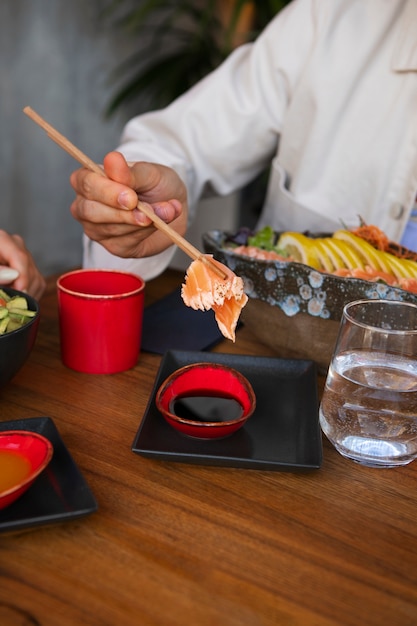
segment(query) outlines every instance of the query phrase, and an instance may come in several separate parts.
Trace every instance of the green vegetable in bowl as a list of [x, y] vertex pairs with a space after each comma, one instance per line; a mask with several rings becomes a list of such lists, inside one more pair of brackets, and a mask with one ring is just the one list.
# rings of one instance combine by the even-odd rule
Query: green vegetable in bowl
[[0, 335], [10, 332], [19, 328], [30, 321], [36, 314], [36, 311], [29, 310], [26, 298], [22, 296], [9, 296], [4, 290], [0, 289]]
[[276, 234], [270, 226], [265, 226], [264, 228], [258, 231], [251, 236], [248, 237], [247, 244], [249, 246], [253, 246], [258, 247], [262, 249], [269, 250], [273, 250], [276, 242]]
[[270, 226], [266, 226], [256, 232], [252, 235], [248, 237], [247, 241], [247, 245], [256, 247], [260, 248], [264, 250], [276, 252], [278, 254], [283, 257], [289, 256], [287, 251], [281, 248], [277, 245], [279, 238], [277, 233]]

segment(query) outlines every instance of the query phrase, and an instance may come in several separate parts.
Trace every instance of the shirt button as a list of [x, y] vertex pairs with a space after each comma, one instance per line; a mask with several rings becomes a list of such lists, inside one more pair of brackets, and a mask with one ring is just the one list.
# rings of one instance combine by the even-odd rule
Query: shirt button
[[395, 203], [390, 207], [390, 211], [389, 211], [391, 218], [398, 220], [403, 216], [404, 212], [404, 206], [399, 203]]

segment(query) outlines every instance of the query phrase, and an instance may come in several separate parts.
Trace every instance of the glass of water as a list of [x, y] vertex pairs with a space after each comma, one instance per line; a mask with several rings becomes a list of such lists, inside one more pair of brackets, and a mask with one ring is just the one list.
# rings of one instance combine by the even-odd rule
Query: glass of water
[[320, 408], [320, 422], [322, 430], [338, 451], [345, 457], [364, 465], [375, 467], [392, 467], [405, 465], [417, 458], [417, 306], [406, 302], [382, 300], [361, 300], [347, 304], [344, 308], [338, 337], [327, 377]]

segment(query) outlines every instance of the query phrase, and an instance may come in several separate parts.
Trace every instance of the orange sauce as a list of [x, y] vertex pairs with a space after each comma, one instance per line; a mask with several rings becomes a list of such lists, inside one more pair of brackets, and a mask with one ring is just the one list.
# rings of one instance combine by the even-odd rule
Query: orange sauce
[[0, 450], [0, 492], [7, 490], [13, 487], [23, 481], [29, 476], [31, 469], [31, 464], [27, 459], [17, 452], [9, 450]]

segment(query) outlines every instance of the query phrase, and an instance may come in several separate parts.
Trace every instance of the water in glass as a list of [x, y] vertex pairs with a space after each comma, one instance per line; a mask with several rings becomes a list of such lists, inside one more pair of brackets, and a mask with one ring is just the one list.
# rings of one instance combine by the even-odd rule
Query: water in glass
[[335, 354], [329, 369], [320, 410], [320, 422], [323, 431], [336, 448], [342, 455], [366, 465], [389, 467], [406, 464], [417, 457], [417, 359], [401, 355], [392, 355], [388, 358], [385, 352], [357, 350], [358, 349]]

